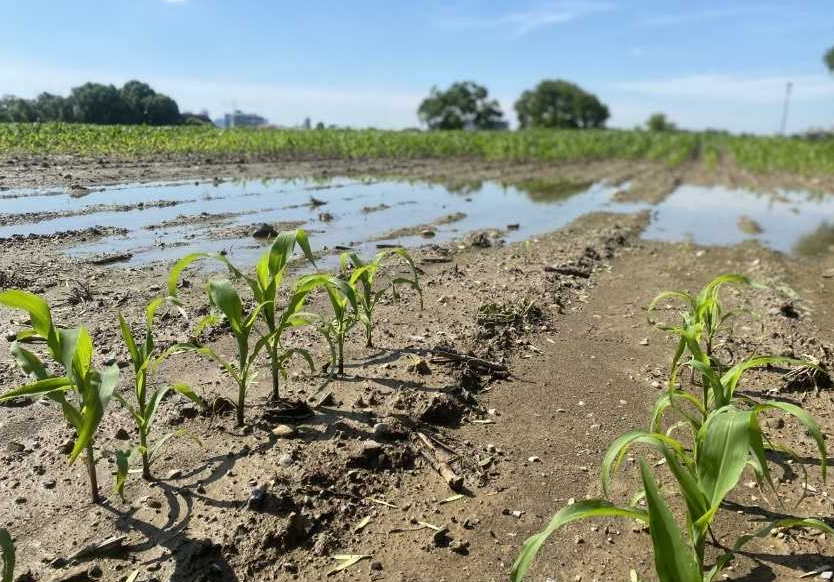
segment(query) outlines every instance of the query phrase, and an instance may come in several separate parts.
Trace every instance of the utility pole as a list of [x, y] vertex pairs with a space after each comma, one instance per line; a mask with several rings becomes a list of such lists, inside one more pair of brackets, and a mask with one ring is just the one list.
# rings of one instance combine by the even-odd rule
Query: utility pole
[[788, 82], [786, 85], [786, 89], [782, 115], [780, 130], [780, 135], [785, 135], [789, 110], [790, 101], [792, 89], [792, 82]]

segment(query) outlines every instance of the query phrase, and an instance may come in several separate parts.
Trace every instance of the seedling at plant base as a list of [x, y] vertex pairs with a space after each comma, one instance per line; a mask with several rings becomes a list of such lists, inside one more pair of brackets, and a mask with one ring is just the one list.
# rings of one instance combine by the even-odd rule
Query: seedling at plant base
[[[289, 261], [293, 254], [297, 245], [311, 264], [316, 265], [306, 233], [303, 228], [279, 233], [268, 250], [257, 263], [254, 277], [245, 274], [238, 269], [225, 257], [219, 254], [195, 253], [182, 258], [172, 270], [168, 283], [168, 292], [171, 297], [176, 296], [180, 273], [189, 265], [198, 259], [209, 258], [220, 262], [228, 268], [234, 278], [245, 280], [252, 292], [255, 303], [266, 305], [260, 312], [260, 316], [266, 325], [269, 338], [266, 347], [270, 362], [273, 387], [273, 399], [278, 400], [280, 396], [280, 377], [285, 374], [284, 367], [288, 359], [296, 353], [303, 354], [304, 350], [293, 349], [285, 350], [281, 344], [282, 333], [292, 325], [294, 312], [288, 310], [276, 317], [278, 292]], [[289, 303], [300, 309], [304, 302], [298, 303], [294, 296]]]
[[[117, 451], [117, 491], [122, 494], [128, 469], [133, 457], [137, 454], [141, 457], [143, 479], [152, 480], [150, 467], [157, 453], [170, 438], [176, 436], [189, 436], [183, 431], [176, 431], [161, 437], [151, 446], [149, 439], [158, 407], [168, 392], [172, 389], [186, 397], [202, 408], [206, 408], [203, 402], [190, 387], [184, 384], [177, 384], [161, 388], [149, 393], [148, 382], [153, 369], [164, 359], [165, 353], [155, 359], [155, 345], [153, 337], [153, 324], [157, 309], [166, 303], [166, 298], [157, 298], [149, 303], [145, 311], [145, 341], [137, 342], [122, 314], [118, 314], [121, 332], [134, 369], [134, 385], [135, 405], [129, 403], [119, 395], [115, 396], [130, 413], [136, 423], [139, 440], [138, 446], [130, 451]], [[175, 299], [168, 297], [167, 301], [176, 303]]]
[[[512, 569], [511, 578], [513, 582], [521, 581], [542, 545], [555, 530], [571, 522], [592, 517], [621, 517], [632, 518], [649, 526], [654, 552], [655, 570], [660, 582], [710, 582], [731, 560], [735, 552], [752, 539], [766, 536], [772, 529], [799, 527], [819, 530], [834, 535], [834, 529], [820, 520], [791, 518], [776, 520], [751, 535], [741, 536], [729, 551], [718, 558], [712, 567], [707, 567], [705, 560], [705, 545], [710, 528], [727, 494], [735, 488], [747, 463], [752, 463], [758, 474], [766, 464], [761, 434], [755, 421], [756, 412], [728, 406], [711, 413], [696, 435], [692, 455], [678, 441], [664, 434], [634, 431], [621, 436], [610, 447], [604, 458], [602, 470], [603, 489], [607, 496], [613, 476], [632, 444], [646, 444], [661, 454], [676, 483], [676, 494], [683, 499], [686, 511], [686, 529], [681, 531], [646, 462], [640, 458], [640, 471], [643, 488], [630, 506], [617, 506], [604, 499], [587, 500], [565, 507], [556, 514], [547, 528], [526, 541]], [[635, 505], [641, 499], [645, 499], [646, 511]]]
[[[419, 284], [418, 273], [412, 258], [403, 248], [396, 248], [379, 251], [370, 262], [365, 264], [356, 253], [342, 253], [340, 259], [342, 272], [354, 290], [360, 308], [359, 317], [365, 328], [367, 348], [373, 347], [372, 337], [374, 326], [373, 316], [375, 308], [380, 299], [390, 290], [395, 302], [399, 297], [397, 285], [406, 285], [416, 290], [419, 296], [421, 310], [423, 306], [422, 290]], [[412, 276], [411, 278], [400, 277], [392, 279], [389, 284], [379, 289], [374, 290], [377, 275], [381, 269], [383, 261], [388, 257], [393, 255], [398, 256], [409, 266]], [[349, 267], [353, 268], [352, 272], [348, 274]]]
[[[60, 404], [65, 419], [76, 432], [76, 439], [69, 457], [72, 464], [85, 449], [92, 499], [95, 504], [100, 500], [96, 471], [96, 464], [93, 447], [94, 437], [105, 410], [117, 386], [119, 370], [115, 364], [107, 367], [100, 371], [92, 368], [93, 345], [88, 332], [84, 326], [72, 329], [60, 328], [54, 325], [51, 312], [46, 302], [36, 295], [18, 289], [0, 293], [0, 303], [9, 307], [27, 311], [31, 320], [31, 328], [20, 331], [11, 347], [11, 353], [25, 373], [36, 381], [0, 396], [0, 402], [20, 397], [46, 397]], [[64, 376], [51, 375], [37, 355], [21, 347], [21, 343], [37, 339], [45, 341], [49, 354], [64, 370]]]
[[2, 555], [3, 568], [2, 569], [2, 576], [0, 576], [0, 582], [12, 582], [14, 577], [15, 559], [15, 548], [11, 537], [9, 533], [6, 529], [0, 528], [0, 552]]

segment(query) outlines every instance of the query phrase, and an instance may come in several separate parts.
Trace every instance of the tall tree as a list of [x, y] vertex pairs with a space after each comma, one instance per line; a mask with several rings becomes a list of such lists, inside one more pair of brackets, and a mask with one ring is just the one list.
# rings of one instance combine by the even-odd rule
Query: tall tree
[[128, 124], [132, 122], [130, 109], [117, 89], [112, 85], [105, 85], [94, 83], [87, 83], [81, 86], [73, 88], [70, 95], [73, 105], [73, 117], [78, 122], [94, 124]]
[[137, 124], [147, 123], [147, 114], [148, 100], [154, 97], [157, 93], [147, 84], [136, 80], [132, 80], [125, 83], [119, 91], [121, 97], [128, 109], [128, 113], [130, 118], [130, 123]]
[[832, 73], [834, 73], [834, 45], [824, 54], [824, 61], [827, 66]]
[[667, 118], [665, 114], [661, 113], [653, 113], [648, 119], [646, 123], [647, 128], [651, 131], [656, 132], [674, 131], [676, 129], [676, 125]]
[[444, 92], [435, 87], [431, 89], [430, 96], [423, 100], [418, 109], [418, 116], [421, 122], [426, 124], [432, 130], [451, 130], [468, 128], [485, 129], [495, 129], [502, 126], [503, 113], [497, 101], [489, 98], [488, 90], [484, 87], [473, 82], [455, 82]]
[[524, 128], [561, 128], [578, 129], [603, 127], [610, 114], [608, 108], [594, 95], [585, 91], [575, 84], [562, 80], [543, 80], [534, 89], [525, 91], [515, 104], [520, 126]]
[[44, 92], [37, 97], [33, 104], [38, 121], [44, 122], [53, 121], [69, 122], [73, 120], [73, 113], [72, 104], [70, 100], [62, 96]]

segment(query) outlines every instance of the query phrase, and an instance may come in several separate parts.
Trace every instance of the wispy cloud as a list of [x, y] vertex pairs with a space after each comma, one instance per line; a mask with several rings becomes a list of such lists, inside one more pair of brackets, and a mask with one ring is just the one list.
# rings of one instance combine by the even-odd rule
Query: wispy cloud
[[488, 28], [508, 30], [520, 37], [543, 28], [573, 21], [593, 14], [612, 10], [617, 7], [612, 3], [594, 0], [567, 0], [541, 4], [526, 10], [522, 10], [491, 16], [480, 17], [458, 16], [445, 17], [436, 22], [442, 28], [461, 29]]
[[644, 19], [641, 24], [648, 27], [666, 27], [720, 20], [731, 20], [742, 17], [772, 14], [778, 9], [771, 5], [751, 5], [749, 6], [738, 6], [689, 12], [658, 14]]
[[834, 97], [834, 83], [830, 77], [825, 75], [807, 75], [799, 76], [777, 75], [723, 74], [701, 74], [678, 77], [622, 83], [615, 85], [616, 89], [648, 96], [670, 98], [694, 98], [704, 102], [725, 102], [757, 104], [779, 103], [783, 100], [787, 83], [792, 83], [794, 100], [813, 100]]

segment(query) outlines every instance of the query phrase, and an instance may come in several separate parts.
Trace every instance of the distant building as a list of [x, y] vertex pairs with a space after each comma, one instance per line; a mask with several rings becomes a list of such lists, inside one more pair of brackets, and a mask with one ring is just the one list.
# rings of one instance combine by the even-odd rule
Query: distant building
[[215, 120], [215, 124], [221, 128], [244, 127], [258, 127], [267, 125], [267, 119], [256, 114], [246, 113], [236, 109], [234, 112], [225, 114], [223, 118]]

